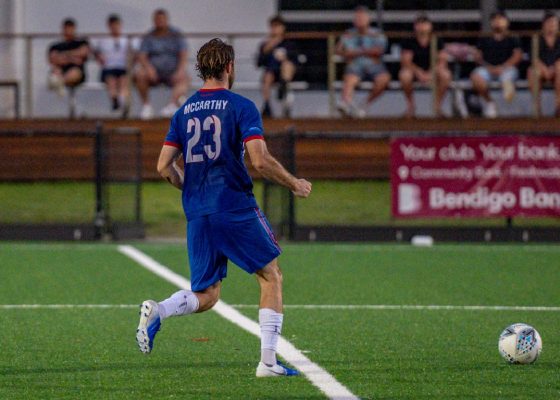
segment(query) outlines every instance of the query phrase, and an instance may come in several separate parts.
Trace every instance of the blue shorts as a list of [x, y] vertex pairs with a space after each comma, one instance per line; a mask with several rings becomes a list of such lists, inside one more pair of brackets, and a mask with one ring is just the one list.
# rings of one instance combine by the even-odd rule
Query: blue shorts
[[193, 219], [188, 222], [187, 233], [187, 242], [191, 276], [192, 291], [201, 291], [226, 277], [227, 273], [227, 263], [229, 259], [248, 273], [254, 273], [264, 267], [281, 254], [281, 249], [265, 216], [258, 207], [240, 210], [217, 213]]

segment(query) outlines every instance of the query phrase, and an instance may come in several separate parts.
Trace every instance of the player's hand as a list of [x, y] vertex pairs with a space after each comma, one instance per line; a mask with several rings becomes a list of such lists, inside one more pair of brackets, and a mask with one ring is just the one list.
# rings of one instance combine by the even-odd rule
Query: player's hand
[[308, 181], [304, 179], [297, 179], [294, 190], [291, 192], [293, 192], [295, 196], [302, 198], [306, 198], [310, 195], [312, 188], [312, 184]]

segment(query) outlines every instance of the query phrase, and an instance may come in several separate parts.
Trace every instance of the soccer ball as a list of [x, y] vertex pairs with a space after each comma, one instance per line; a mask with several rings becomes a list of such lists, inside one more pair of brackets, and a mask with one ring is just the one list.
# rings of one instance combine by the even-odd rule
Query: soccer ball
[[499, 337], [498, 349], [501, 355], [509, 364], [529, 364], [535, 362], [538, 358], [542, 349], [542, 341], [540, 336], [536, 329], [529, 325], [522, 323], [517, 323], [506, 327]]

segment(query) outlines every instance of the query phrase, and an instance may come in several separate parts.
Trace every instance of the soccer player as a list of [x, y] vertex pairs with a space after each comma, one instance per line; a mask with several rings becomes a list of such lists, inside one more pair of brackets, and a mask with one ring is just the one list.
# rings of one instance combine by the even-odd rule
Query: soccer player
[[[297, 375], [298, 371], [286, 367], [276, 360], [276, 349], [283, 322], [282, 287], [282, 275], [277, 259], [281, 252], [267, 220], [257, 205], [252, 189], [252, 183], [244, 162], [244, 149], [248, 151], [252, 164], [264, 177], [288, 188], [298, 197], [307, 197], [311, 191], [311, 183], [293, 176], [267, 151], [260, 114], [253, 102], [230, 91], [234, 78], [234, 48], [219, 39], [213, 39], [201, 47], [197, 54], [197, 69], [204, 82], [203, 87], [187, 100], [173, 116], [158, 162], [158, 171], [168, 182], [182, 191], [184, 212], [188, 221], [187, 242], [192, 286], [191, 290], [181, 290], [159, 303], [148, 299], [142, 303], [136, 338], [141, 352], [150, 353], [161, 322], [167, 318], [203, 312], [212, 308], [219, 299], [222, 279], [226, 277], [228, 259], [247, 272], [255, 274], [261, 290], [259, 317], [261, 332], [261, 359], [256, 370], [256, 377], [268, 377]], [[175, 162], [181, 154], [185, 167], [182, 171]]]

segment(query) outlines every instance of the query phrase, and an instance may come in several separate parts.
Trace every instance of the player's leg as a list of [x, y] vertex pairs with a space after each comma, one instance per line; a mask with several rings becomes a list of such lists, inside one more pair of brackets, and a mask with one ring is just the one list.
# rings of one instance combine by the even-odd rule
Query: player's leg
[[258, 365], [256, 373], [257, 377], [267, 377], [297, 375], [297, 371], [280, 364], [276, 359], [277, 346], [283, 323], [282, 302], [282, 274], [277, 262], [277, 257], [282, 253], [275, 238], [270, 225], [260, 209], [256, 208], [216, 214], [211, 216], [210, 222], [213, 227], [213, 238], [219, 241], [223, 253], [234, 263], [247, 272], [256, 274], [258, 282], [261, 288], [259, 316], [259, 321], [261, 329], [261, 360]]
[[399, 72], [399, 78], [406, 101], [407, 105], [406, 114], [407, 117], [413, 117], [415, 114], [415, 106], [413, 94], [413, 90], [414, 74], [412, 68], [403, 67]]
[[256, 275], [260, 288], [259, 322], [261, 329], [261, 362], [270, 367], [277, 364], [276, 354], [278, 339], [281, 332], [283, 320], [282, 285], [282, 273], [278, 265], [277, 259], [275, 259], [264, 267], [256, 272]]
[[140, 320], [136, 335], [139, 348], [143, 353], [151, 353], [155, 337], [160, 328], [161, 322], [167, 318], [177, 316], [183, 316], [211, 309], [219, 299], [221, 287], [221, 280], [226, 276], [227, 259], [214, 247], [210, 225], [206, 216], [189, 221], [188, 226], [187, 239], [191, 284], [191, 290], [179, 290], [166, 299], [158, 303], [153, 300], [145, 300], [141, 307]]

